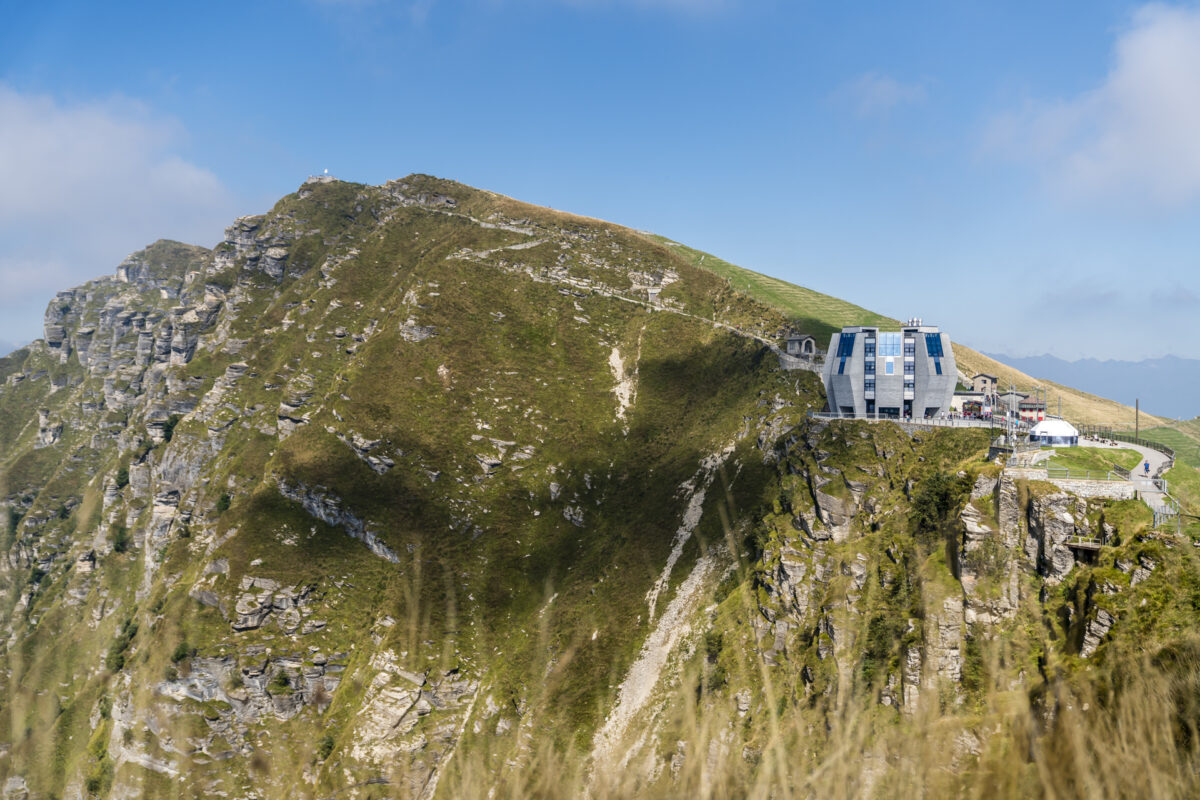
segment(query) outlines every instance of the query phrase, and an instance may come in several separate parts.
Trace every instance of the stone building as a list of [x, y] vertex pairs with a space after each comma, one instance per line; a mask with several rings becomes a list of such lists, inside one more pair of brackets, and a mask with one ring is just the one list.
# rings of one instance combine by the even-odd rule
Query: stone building
[[989, 396], [995, 394], [998, 380], [997, 376], [991, 375], [985, 373], [981, 373], [975, 375], [972, 379], [972, 390]]
[[848, 326], [832, 336], [823, 374], [830, 411], [848, 415], [887, 418], [929, 418], [950, 412], [953, 395], [957, 380], [957, 371], [950, 339], [936, 327], [915, 319], [897, 331], [883, 331], [876, 327]]
[[817, 354], [816, 341], [814, 337], [810, 335], [801, 333], [792, 333], [787, 338], [785, 351], [788, 355], [793, 357], [812, 358]]

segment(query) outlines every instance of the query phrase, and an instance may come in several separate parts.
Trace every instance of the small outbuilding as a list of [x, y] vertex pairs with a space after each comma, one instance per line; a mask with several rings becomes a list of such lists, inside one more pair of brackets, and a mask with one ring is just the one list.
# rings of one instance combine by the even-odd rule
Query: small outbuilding
[[792, 333], [787, 337], [786, 344], [786, 354], [793, 357], [808, 358], [812, 358], [816, 355], [817, 349], [814, 337], [801, 333]]
[[1067, 446], [1072, 447], [1078, 445], [1079, 432], [1075, 427], [1065, 420], [1058, 418], [1047, 418], [1037, 423], [1030, 432], [1030, 442], [1046, 446]]
[[984, 373], [979, 373], [974, 376], [972, 380], [973, 391], [989, 395], [995, 394], [998, 380], [997, 376]]

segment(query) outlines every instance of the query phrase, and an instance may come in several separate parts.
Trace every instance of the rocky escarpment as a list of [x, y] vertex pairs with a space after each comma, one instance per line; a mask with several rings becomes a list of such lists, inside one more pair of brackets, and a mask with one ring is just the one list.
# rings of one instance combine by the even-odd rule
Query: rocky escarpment
[[[154, 796], [185, 784], [206, 795], [241, 796], [251, 782], [263, 796], [293, 797], [385, 783], [413, 796], [449, 793], [467, 775], [518, 775], [539, 746], [598, 726], [603, 683], [571, 653], [580, 641], [624, 672], [649, 631], [648, 595], [700, 632], [703, 597], [720, 575], [716, 562], [696, 573], [694, 548], [719, 526], [716, 496], [752, 497], [768, 478], [776, 438], [821, 400], [816, 379], [785, 375], [759, 339], [784, 329], [782, 320], [640, 234], [535, 208], [421, 175], [379, 188], [315, 180], [265, 214], [236, 220], [213, 250], [160, 241], [119, 264], [116, 274], [59, 294], [46, 312], [45, 335], [4, 367], [0, 432], [0, 497], [5, 525], [0, 583], [4, 700], [0, 700], [0, 776], [39, 793]], [[51, 768], [36, 757], [59, 736], [82, 743]], [[670, 565], [705, 576], [681, 599]], [[695, 646], [693, 637], [666, 637], [665, 665]], [[704, 477], [689, 500], [679, 494], [700, 463]], [[676, 673], [664, 667], [645, 688], [655, 692]], [[57, 644], [52, 630], [74, 645], [47, 667]], [[35, 733], [14, 735], [19, 705]], [[645, 564], [669, 565], [662, 579], [645, 577]], [[723, 454], [710, 465], [693, 447]], [[838, 526], [831, 504], [821, 524]], [[683, 515], [690, 535], [673, 536]]]
[[[952, 736], [936, 774], [961, 775], [1004, 733], [991, 693], [1029, 698], [1031, 720], [1057, 719], [1063, 676], [1098, 671], [1134, 636], [1164, 636], [1187, 617], [1167, 588], [1188, 576], [1184, 549], [1119, 499], [1081, 499], [987, 463], [982, 433], [960, 430], [908, 433], [889, 423], [824, 423], [805, 416], [825, 402], [815, 375], [780, 369], [774, 338], [787, 322], [645, 236], [418, 175], [377, 188], [315, 179], [262, 215], [237, 220], [212, 252], [161, 241], [128, 259], [114, 275], [61, 294], [47, 311], [45, 337], [0, 365], [0, 785], [35, 796], [352, 796], [715, 795], [769, 782], [829, 794], [811, 781], [855, 751], [866, 766], [842, 783], [860, 793], [903, 784], [893, 731]], [[837, 740], [858, 719], [875, 729]], [[1167, 609], [1147, 622], [1140, 608]]]
[[[1120, 629], [1122, 616], [1146, 595], [1128, 594], [1151, 574], [1119, 554], [1161, 552], [1159, 539], [1146, 528], [1145, 512], [1139, 502], [1080, 497], [982, 462], [962, 471], [935, 434], [906, 435], [876, 426], [840, 423], [829, 429], [818, 423], [790, 436], [780, 461], [785, 467], [784, 490], [765, 520], [763, 558], [758, 571], [756, 650], [780, 682], [796, 674], [796, 691], [835, 709], [870, 686], [876, 702], [906, 717], [950, 702], [968, 704], [983, 672], [996, 669], [983, 654], [989, 649], [1059, 648], [1066, 658], [1096, 659]], [[1031, 614], [1051, 622], [1038, 644], [1025, 643], [1021, 620]]]

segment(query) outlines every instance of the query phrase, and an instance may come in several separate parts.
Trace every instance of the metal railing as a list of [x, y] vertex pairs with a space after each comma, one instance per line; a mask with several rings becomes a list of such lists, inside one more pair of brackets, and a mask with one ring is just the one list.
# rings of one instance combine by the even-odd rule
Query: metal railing
[[815, 419], [852, 421], [857, 420], [875, 422], [889, 422], [936, 427], [965, 428], [990, 428], [1003, 429], [1003, 425], [995, 423], [989, 420], [957, 417], [952, 418], [926, 417], [909, 417], [877, 416], [873, 415], [836, 412], [821, 412], [809, 411], [808, 416]]
[[1158, 528], [1167, 526], [1173, 523], [1179, 530], [1181, 523], [1180, 507], [1178, 501], [1168, 495], [1164, 495], [1164, 502], [1160, 505], [1147, 503], [1154, 515], [1154, 527]]
[[1128, 480], [1110, 471], [1081, 470], [1057, 467], [1047, 467], [1047, 477], [1051, 478], [1075, 480], [1118, 481], [1123, 482]]
[[1081, 435], [1093, 438], [1106, 439], [1134, 444], [1156, 450], [1165, 454], [1174, 460], [1175, 452], [1172, 448], [1158, 441], [1137, 437], [1127, 433], [1095, 425], [1083, 425], [1079, 427]]
[[1102, 534], [1099, 536], [1088, 536], [1076, 535], [1068, 537], [1064, 543], [1069, 547], [1076, 547], [1084, 549], [1098, 549], [1107, 543], [1107, 537]]

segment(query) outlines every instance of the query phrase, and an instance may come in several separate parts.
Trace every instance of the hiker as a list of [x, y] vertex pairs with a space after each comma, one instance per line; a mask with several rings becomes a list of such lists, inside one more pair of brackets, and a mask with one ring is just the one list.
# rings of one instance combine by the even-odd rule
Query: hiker
[[1150, 465], [1148, 459], [1144, 464], [1144, 472], [1148, 477], [1150, 470]]

